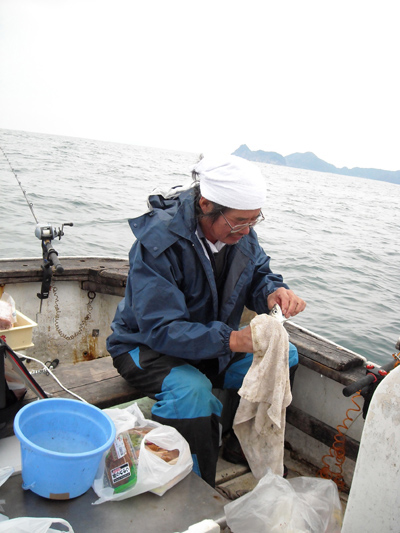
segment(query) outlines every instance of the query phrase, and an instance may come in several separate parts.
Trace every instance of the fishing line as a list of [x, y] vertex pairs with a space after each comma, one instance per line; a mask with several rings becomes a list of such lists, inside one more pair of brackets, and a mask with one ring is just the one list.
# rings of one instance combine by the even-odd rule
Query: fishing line
[[0, 145], [0, 148], [3, 154], [9, 165], [11, 170], [15, 177], [21, 189], [27, 203], [35, 220], [36, 224], [39, 224], [38, 220], [34, 212], [33, 207], [33, 203], [28, 200], [28, 198], [20, 180], [19, 179], [6, 154], [3, 148]]

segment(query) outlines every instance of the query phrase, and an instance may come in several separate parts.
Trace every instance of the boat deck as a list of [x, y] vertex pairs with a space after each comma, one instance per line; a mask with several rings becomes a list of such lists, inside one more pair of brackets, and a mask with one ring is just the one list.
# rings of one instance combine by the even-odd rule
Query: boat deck
[[105, 502], [99, 505], [92, 505], [98, 498], [92, 488], [77, 498], [65, 500], [51, 500], [41, 497], [29, 490], [23, 491], [21, 475], [16, 475], [8, 479], [0, 489], [0, 499], [2, 503], [2, 512], [10, 518], [25, 517], [43, 517], [62, 518], [68, 521], [76, 533], [98, 531], [113, 533], [136, 531], [143, 533], [172, 533], [185, 531], [191, 525], [207, 518], [217, 521], [225, 528], [224, 506], [228, 501], [192, 472], [161, 497], [149, 492], [120, 501]]
[[[8, 480], [0, 490], [0, 497], [3, 501], [3, 512], [11, 518], [19, 516], [46, 516], [61, 517], [69, 521], [76, 531], [85, 530], [87, 526], [91, 528], [97, 524], [101, 530], [114, 531], [121, 531], [123, 526], [130, 528], [133, 523], [140, 524], [142, 533], [152, 533], [156, 531], [163, 533], [172, 533], [176, 531], [182, 531], [192, 524], [207, 518], [213, 519], [220, 524], [222, 533], [232, 533], [226, 523], [224, 507], [230, 500], [236, 499], [253, 490], [257, 482], [247, 466], [232, 464], [220, 457], [217, 464], [216, 491], [210, 487], [193, 473], [168, 492], [161, 498], [149, 493], [134, 497], [134, 506], [131, 500], [112, 502], [98, 506], [92, 506], [97, 497], [92, 489], [77, 499], [64, 501], [51, 501], [40, 497], [29, 491], [21, 490], [21, 475], [16, 475]], [[284, 462], [288, 469], [288, 479], [298, 476], [316, 477], [317, 473], [316, 468], [304, 462], [289, 450], [285, 450]], [[148, 409], [152, 406], [147, 398], [138, 401], [145, 415], [149, 417]], [[347, 493], [339, 493], [344, 514], [347, 502]], [[115, 515], [119, 515], [117, 523], [113, 520]], [[112, 508], [116, 513], [109, 513]], [[196, 500], [196, 506], [191, 504]]]
[[[61, 365], [54, 372], [63, 385], [88, 401], [102, 408], [111, 407], [117, 405], [122, 406], [136, 400], [145, 417], [149, 418], [151, 407], [154, 401], [149, 398], [139, 398], [140, 394], [129, 386], [117, 373], [113, 367], [109, 358], [104, 358], [99, 360], [71, 365]], [[257, 482], [247, 465], [229, 463], [220, 456], [217, 466], [216, 485], [216, 491], [210, 490], [205, 486], [200, 487], [204, 494], [204, 502], [210, 505], [210, 518], [219, 519], [225, 533], [231, 532], [224, 522], [223, 505], [249, 492], [256, 486]], [[299, 476], [315, 477], [318, 473], [316, 468], [297, 457], [294, 452], [287, 449], [285, 453], [285, 464], [288, 469], [288, 478]], [[70, 397], [68, 393], [48, 375], [40, 374], [35, 377], [46, 393], [53, 396]], [[1, 437], [13, 435], [12, 426], [10, 422], [0, 433]], [[346, 509], [347, 493], [340, 493], [343, 511]], [[34, 401], [35, 395], [29, 391], [23, 403]], [[190, 481], [188, 490], [197, 481]], [[193, 519], [197, 519], [198, 515], [193, 515]], [[20, 490], [20, 486], [15, 488], [16, 491]]]
[[[222, 533], [232, 533], [226, 522], [223, 507], [231, 500], [238, 498], [252, 490], [258, 483], [246, 465], [235, 465], [226, 461], [221, 456], [217, 463], [216, 491], [210, 487], [193, 473], [168, 492], [161, 498], [149, 493], [134, 497], [134, 513], [132, 513], [132, 501], [114, 502], [97, 507], [92, 505], [97, 496], [91, 489], [84, 495], [74, 500], [60, 501], [49, 501], [21, 488], [21, 476], [16, 475], [9, 479], [0, 489], [0, 497], [3, 501], [3, 512], [11, 518], [19, 516], [46, 516], [61, 517], [69, 521], [73, 526], [75, 531], [86, 530], [86, 525], [92, 528], [98, 523], [101, 530], [120, 531], [122, 526], [131, 526], [132, 522], [140, 524], [142, 533], [152, 533], [156, 531], [167, 533], [182, 531], [190, 525], [206, 518], [214, 519], [220, 524]], [[316, 477], [317, 473], [315, 468], [296, 457], [289, 450], [285, 450], [285, 464], [288, 468], [288, 479], [298, 476]], [[343, 514], [346, 508], [347, 493], [340, 493]], [[118, 516], [118, 522], [113, 524], [114, 513], [110, 513], [110, 505]], [[144, 413], [149, 405], [147, 401], [140, 401]], [[149, 518], [149, 509], [151, 509], [151, 517]], [[196, 506], [191, 505], [196, 500]]]

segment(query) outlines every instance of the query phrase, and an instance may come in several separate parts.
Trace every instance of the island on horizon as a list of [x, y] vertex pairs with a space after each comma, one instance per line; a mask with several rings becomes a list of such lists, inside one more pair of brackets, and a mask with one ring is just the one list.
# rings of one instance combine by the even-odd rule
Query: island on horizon
[[260, 150], [253, 151], [249, 149], [247, 145], [243, 144], [236, 150], [232, 154], [251, 161], [303, 169], [359, 177], [381, 181], [385, 181], [396, 184], [400, 184], [400, 170], [393, 171], [369, 168], [361, 168], [357, 167], [350, 169], [346, 167], [340, 168], [324, 161], [311, 152], [299, 153], [294, 153], [287, 156], [283, 156], [279, 153]]

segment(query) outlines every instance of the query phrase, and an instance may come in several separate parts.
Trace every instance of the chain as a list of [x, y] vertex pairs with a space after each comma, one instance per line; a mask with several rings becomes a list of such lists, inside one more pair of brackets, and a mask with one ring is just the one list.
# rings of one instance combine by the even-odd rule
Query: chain
[[88, 312], [81, 322], [79, 330], [71, 335], [66, 335], [61, 329], [59, 325], [60, 314], [59, 299], [58, 295], [57, 288], [53, 286], [52, 289], [54, 294], [55, 300], [55, 326], [56, 330], [60, 336], [67, 340], [71, 340], [75, 338], [82, 333], [83, 329], [85, 325], [90, 319], [93, 308], [91, 304], [96, 296], [96, 292], [90, 291], [87, 293], [89, 301], [87, 307]]

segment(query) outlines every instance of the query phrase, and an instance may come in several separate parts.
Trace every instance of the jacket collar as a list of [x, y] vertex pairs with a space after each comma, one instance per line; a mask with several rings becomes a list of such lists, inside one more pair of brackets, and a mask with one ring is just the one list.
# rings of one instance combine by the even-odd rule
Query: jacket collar
[[[159, 196], [149, 197], [149, 201], [151, 208], [149, 212], [128, 221], [132, 231], [137, 239], [156, 257], [162, 253], [179, 239], [182, 238], [186, 239], [193, 243], [198, 240], [195, 234], [197, 226], [193, 196], [193, 189], [183, 192], [175, 198], [165, 199]], [[254, 254], [253, 244], [256, 239], [253, 228], [249, 235], [243, 238], [235, 245], [247, 256], [251, 258]]]
[[181, 193], [177, 198], [165, 199], [157, 195], [149, 197], [150, 211], [138, 217], [128, 220], [131, 229], [137, 239], [156, 257], [162, 253], [175, 242], [182, 237], [187, 239], [193, 242], [196, 223], [192, 190]]

